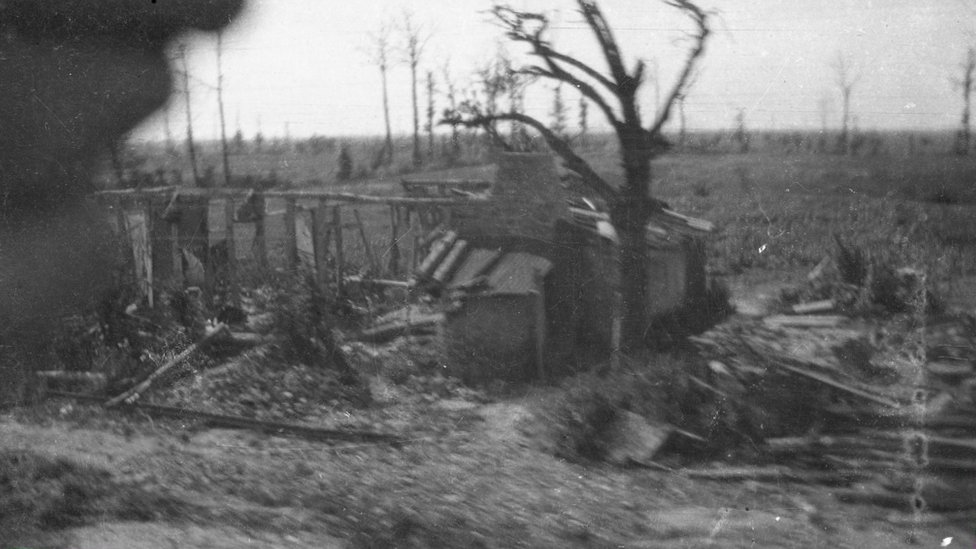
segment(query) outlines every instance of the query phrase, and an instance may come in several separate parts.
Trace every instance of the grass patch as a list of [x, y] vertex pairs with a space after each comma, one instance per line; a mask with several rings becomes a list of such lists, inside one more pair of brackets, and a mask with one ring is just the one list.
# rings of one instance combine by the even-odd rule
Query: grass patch
[[192, 516], [196, 511], [196, 506], [170, 496], [150, 493], [140, 488], [119, 484], [113, 481], [110, 472], [59, 458], [52, 458], [22, 450], [0, 450], [0, 545], [5, 543], [2, 533], [27, 530], [50, 531], [90, 524], [110, 518], [141, 521], [184, 518]]

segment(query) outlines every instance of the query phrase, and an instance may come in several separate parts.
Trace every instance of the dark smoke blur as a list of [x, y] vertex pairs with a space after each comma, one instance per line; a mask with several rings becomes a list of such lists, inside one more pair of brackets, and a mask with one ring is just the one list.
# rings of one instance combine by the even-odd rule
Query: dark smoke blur
[[166, 102], [172, 79], [163, 52], [168, 40], [188, 29], [214, 31], [226, 25], [242, 10], [242, 0], [0, 0], [0, 345], [36, 349], [45, 345], [56, 322], [65, 314], [89, 305], [93, 294], [107, 285], [112, 258], [101, 216], [86, 209], [84, 198], [92, 189], [89, 179], [95, 164], [111, 144]]

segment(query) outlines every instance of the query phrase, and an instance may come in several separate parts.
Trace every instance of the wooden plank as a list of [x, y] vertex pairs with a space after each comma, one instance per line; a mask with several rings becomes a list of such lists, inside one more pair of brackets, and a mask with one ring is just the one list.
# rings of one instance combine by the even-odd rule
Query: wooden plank
[[[424, 205], [445, 206], [486, 201], [483, 197], [472, 198], [462, 197], [429, 197], [385, 196], [363, 195], [353, 193], [313, 190], [271, 190], [258, 193], [266, 198], [270, 197], [295, 200], [306, 199], [345, 203], [413, 205]], [[214, 188], [161, 187], [152, 189], [138, 190], [117, 190], [101, 191], [93, 194], [94, 199], [112, 203], [123, 200], [138, 200], [166, 195], [179, 190], [178, 202], [199, 202], [228, 197], [243, 198], [248, 194], [248, 189]]]
[[189, 347], [162, 365], [143, 381], [128, 390], [109, 400], [103, 405], [109, 409], [122, 403], [130, 403], [134, 401], [146, 390], [151, 386], [153, 382], [169, 370], [178, 365], [203, 346], [220, 336], [228, 333], [228, 327], [224, 324], [219, 324], [216, 328], [200, 340]]
[[224, 200], [225, 238], [227, 253], [226, 278], [227, 288], [227, 298], [230, 304], [235, 305], [239, 303], [237, 248], [234, 233], [234, 221], [236, 213], [235, 201], [231, 197]]
[[373, 250], [372, 245], [367, 236], [364, 224], [360, 216], [358, 209], [354, 208], [353, 213], [360, 237], [363, 243], [369, 265], [372, 273], [379, 275], [381, 274], [377, 260]]
[[391, 240], [390, 241], [389, 252], [390, 256], [388, 266], [388, 271], [392, 277], [397, 277], [400, 273], [399, 225], [400, 219], [400, 208], [396, 205], [390, 205]]
[[344, 278], [344, 251], [342, 229], [341, 205], [336, 205], [332, 207], [332, 232], [334, 240], [335, 251], [334, 255], [335, 261], [335, 278], [337, 289], [337, 293], [341, 296], [343, 292]]
[[534, 326], [535, 354], [535, 360], [538, 379], [545, 384], [548, 380], [545, 361], [546, 341], [546, 324], [544, 281], [542, 273], [536, 270], [534, 274], [536, 288], [533, 298]]
[[454, 269], [462, 256], [467, 249], [467, 241], [460, 239], [455, 242], [453, 246], [447, 254], [444, 259], [436, 269], [432, 277], [435, 282], [444, 283], [450, 274]]
[[262, 272], [268, 267], [266, 233], [265, 226], [266, 204], [263, 195], [256, 195], [252, 200], [252, 204], [256, 215], [253, 221], [255, 228], [254, 252], [257, 265]]
[[836, 327], [849, 319], [842, 315], [810, 315], [804, 316], [782, 315], [773, 315], [763, 319], [764, 324], [771, 327], [808, 327], [812, 328], [827, 327]]
[[833, 299], [830, 299], [797, 304], [792, 307], [793, 313], [800, 314], [805, 314], [830, 311], [834, 309], [836, 305]]
[[180, 237], [179, 222], [169, 222], [170, 236], [170, 249], [173, 273], [172, 276], [173, 281], [178, 287], [182, 288], [184, 284], [183, 269], [182, 265], [183, 261], [180, 243]]
[[327, 287], [329, 283], [329, 272], [328, 265], [330, 228], [327, 209], [323, 206], [320, 206], [311, 210], [312, 220], [312, 233], [316, 279], [319, 287], [323, 289]]
[[415, 272], [416, 278], [423, 279], [429, 277], [446, 253], [450, 250], [457, 238], [457, 233], [453, 231], [449, 231], [432, 245], [430, 252]]
[[285, 251], [286, 269], [290, 272], [295, 272], [298, 265], [296, 222], [296, 205], [294, 199], [285, 199], [284, 225], [285, 233]]

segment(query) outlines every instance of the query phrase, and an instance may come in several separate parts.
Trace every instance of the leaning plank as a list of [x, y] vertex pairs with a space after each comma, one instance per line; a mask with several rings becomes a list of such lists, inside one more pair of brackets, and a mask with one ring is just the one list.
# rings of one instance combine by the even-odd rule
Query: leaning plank
[[416, 271], [417, 278], [423, 279], [429, 277], [446, 253], [450, 250], [457, 238], [457, 233], [453, 231], [449, 231], [432, 245], [430, 253], [426, 257]]
[[878, 404], [897, 409], [902, 407], [900, 403], [882, 396], [871, 393], [855, 387], [838, 382], [824, 375], [784, 364], [778, 364], [779, 367], [798, 375], [818, 382], [838, 390], [842, 392], [862, 398]]
[[81, 372], [53, 370], [41, 371], [34, 372], [36, 376], [46, 379], [50, 379], [68, 381], [80, 381], [105, 382], [105, 374], [93, 372]]
[[467, 248], [467, 241], [463, 240], [457, 240], [454, 245], [441, 263], [435, 271], [432, 278], [439, 283], [445, 282], [451, 271], [453, 271], [461, 257]]
[[400, 321], [365, 329], [357, 335], [354, 339], [366, 342], [381, 342], [390, 340], [396, 337], [413, 333], [429, 333], [436, 330], [438, 324], [442, 323], [444, 319], [444, 314], [430, 314], [412, 317], [407, 321]]
[[829, 299], [825, 300], [795, 304], [792, 308], [793, 313], [800, 314], [806, 314], [829, 311], [834, 309], [836, 305], [833, 299]]
[[110, 408], [118, 405], [123, 402], [130, 403], [134, 401], [146, 390], [151, 386], [154, 381], [169, 370], [178, 365], [189, 357], [198, 350], [216, 338], [228, 332], [228, 326], [225, 324], [219, 324], [214, 330], [209, 333], [199, 341], [195, 343], [161, 366], [143, 381], [128, 390], [106, 402], [103, 406]]
[[345, 282], [356, 283], [366, 286], [372, 285], [377, 286], [382, 286], [408, 288], [412, 287], [410, 282], [406, 281], [383, 279], [376, 279], [352, 275], [344, 277]]
[[[353, 442], [402, 444], [409, 441], [399, 436], [386, 433], [349, 429], [327, 429], [296, 424], [266, 421], [243, 417], [226, 415], [168, 406], [133, 403], [124, 403], [119, 409], [136, 410], [154, 416], [193, 420], [198, 420], [212, 427], [232, 429], [250, 429], [274, 435], [288, 435], [314, 441], [337, 440]], [[48, 396], [67, 398], [85, 401], [98, 401], [98, 396], [57, 391], [49, 391]]]
[[841, 315], [812, 315], [804, 316], [782, 315], [774, 315], [762, 319], [766, 325], [772, 327], [809, 327], [813, 328], [820, 327], [836, 327], [843, 323], [848, 318]]
[[853, 480], [849, 474], [836, 472], [812, 471], [797, 471], [782, 467], [724, 467], [711, 469], [691, 469], [679, 470], [678, 472], [688, 477], [697, 479], [729, 482], [752, 481], [764, 482], [773, 481], [790, 481], [815, 484], [848, 484]]

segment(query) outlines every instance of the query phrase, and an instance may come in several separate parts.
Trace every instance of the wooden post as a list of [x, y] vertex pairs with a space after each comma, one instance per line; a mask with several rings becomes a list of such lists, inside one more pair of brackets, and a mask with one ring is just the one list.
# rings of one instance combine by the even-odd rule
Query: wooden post
[[183, 288], [183, 282], [182, 253], [180, 243], [180, 236], [179, 221], [169, 223], [170, 235], [170, 245], [172, 265], [173, 272], [172, 277], [174, 284], [178, 287]]
[[312, 234], [316, 280], [320, 288], [324, 290], [328, 285], [328, 262], [330, 229], [327, 208], [320, 202], [318, 206], [311, 211], [312, 219]]
[[225, 243], [227, 251], [226, 279], [227, 287], [227, 298], [230, 304], [235, 305], [239, 302], [239, 289], [237, 285], [237, 253], [234, 235], [235, 204], [232, 197], [228, 197], [225, 201]]
[[332, 230], [334, 239], [335, 251], [335, 277], [336, 281], [337, 295], [341, 296], [343, 292], [344, 258], [341, 211], [341, 206], [337, 204], [332, 207], [333, 212], [332, 217], [333, 226]]
[[295, 272], [297, 267], [297, 246], [296, 223], [296, 206], [295, 199], [291, 198], [285, 198], [285, 214], [284, 218], [285, 228], [285, 247], [286, 269], [290, 272]]
[[392, 278], [399, 276], [400, 270], [399, 232], [400, 208], [395, 205], [390, 205], [391, 235], [389, 269]]
[[146, 295], [149, 308], [154, 308], [154, 283], [153, 260], [152, 233], [152, 205], [151, 201], [145, 201], [141, 203], [144, 214], [144, 221], [145, 225], [144, 230], [145, 239], [143, 248], [144, 256]]
[[254, 220], [255, 230], [254, 251], [256, 258], [256, 264], [263, 276], [267, 267], [267, 248], [265, 232], [265, 221], [266, 207], [263, 195], [258, 195], [253, 198], [253, 206], [256, 214]]
[[371, 243], [366, 235], [365, 228], [360, 216], [358, 209], [353, 208], [353, 212], [361, 239], [363, 243], [366, 255], [368, 261], [374, 277], [382, 275], [379, 264], [373, 251]]
[[544, 280], [539, 271], [535, 271], [534, 276], [534, 284], [535, 288], [533, 304], [534, 308], [534, 321], [535, 359], [538, 377], [543, 383], [547, 382], [548, 378], [546, 370], [545, 360], [546, 348], [546, 325], [545, 302], [545, 285]]

